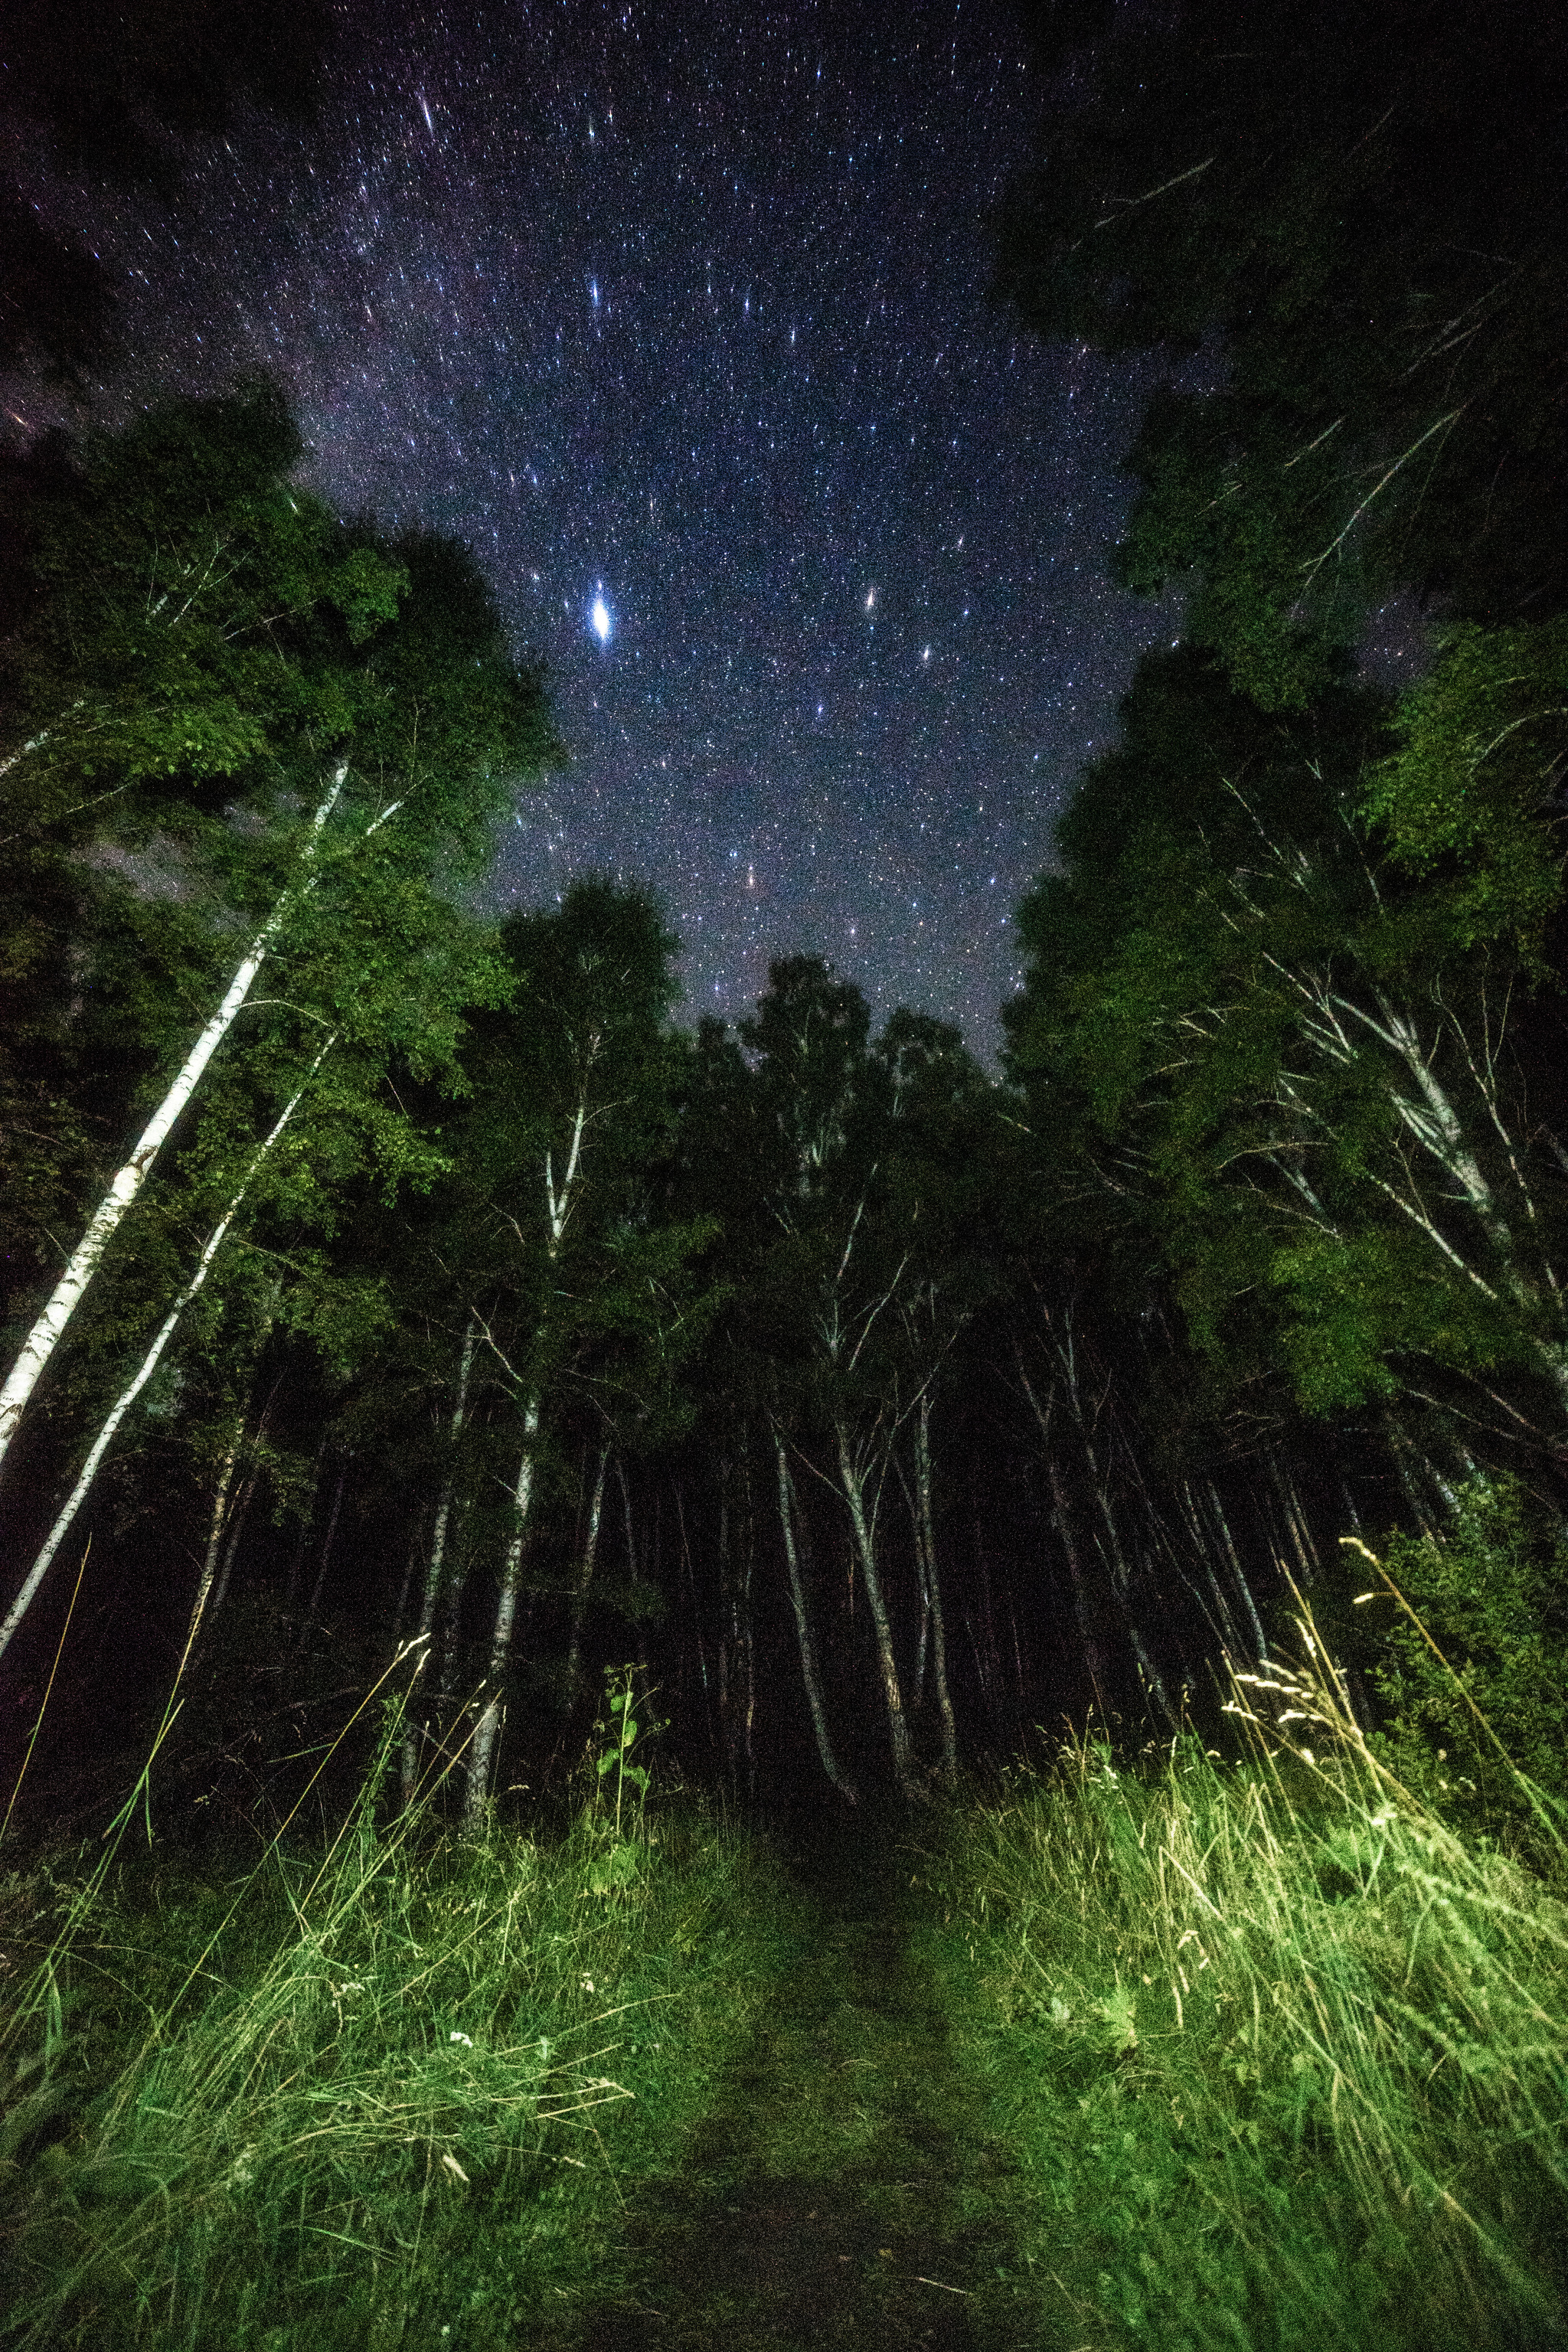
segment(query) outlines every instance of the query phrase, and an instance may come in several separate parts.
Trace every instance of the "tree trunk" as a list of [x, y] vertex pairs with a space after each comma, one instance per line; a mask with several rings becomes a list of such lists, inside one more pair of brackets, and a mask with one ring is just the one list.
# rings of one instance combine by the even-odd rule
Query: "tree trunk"
[[1180, 1716], [1173, 1706], [1163, 1675], [1145, 1641], [1136, 1618], [1129, 1607], [1128, 1615], [1129, 1635], [1140, 1677], [1146, 1694], [1152, 1696], [1170, 1728], [1174, 1731], [1180, 1728]]
[[226, 1498], [243, 1441], [244, 1416], [243, 1408], [236, 1422], [233, 1436], [221, 1467], [203, 1568], [190, 1617], [184, 1655], [187, 1659], [193, 1651], [201, 1626], [219, 1560], [226, 1514]]
[[874, 1528], [866, 1507], [866, 1475], [852, 1458], [847, 1424], [840, 1419], [835, 1424], [843, 1495], [849, 1513], [856, 1550], [872, 1620], [889, 1720], [889, 1736], [895, 1772], [901, 1795], [912, 1800], [919, 1792], [886, 1602], [875, 1555]]
[[1047, 1444], [1046, 1459], [1047, 1476], [1052, 1494], [1056, 1525], [1068, 1569], [1081, 1650], [1098, 1706], [1104, 1714], [1105, 1703], [1100, 1684], [1106, 1662], [1093, 1620], [1087, 1583], [1072, 1526], [1070, 1506], [1054, 1454]]
[[406, 1614], [409, 1596], [413, 1589], [415, 1569], [419, 1554], [424, 1515], [422, 1509], [416, 1512], [411, 1521], [409, 1540], [405, 1554], [405, 1571], [394, 1613], [394, 1658], [404, 1653], [403, 1629]]
[[523, 1447], [513, 1491], [515, 1521], [505, 1549], [497, 1613], [492, 1635], [485, 1698], [469, 1748], [464, 1824], [469, 1835], [481, 1833], [492, 1812], [489, 1781], [500, 1719], [502, 1685], [509, 1661], [534, 1483], [540, 1412], [538, 1397], [529, 1397], [523, 1413]]
[[[457, 1391], [448, 1434], [448, 1458], [437, 1504], [423, 1591], [417, 1639], [421, 1647], [415, 1672], [424, 1676], [444, 1575], [447, 1547], [456, 1482], [456, 1453], [466, 1416], [468, 1391], [479, 1326], [478, 1310], [469, 1309], [460, 1350]], [[419, 1773], [419, 1752], [429, 1722], [416, 1727], [405, 1714], [401, 1759], [402, 1800], [405, 1809], [412, 1801]]]
[[919, 1538], [922, 1558], [922, 1578], [931, 1622], [933, 1673], [942, 1735], [942, 1773], [949, 1783], [955, 1780], [957, 1769], [955, 1721], [947, 1676], [945, 1631], [934, 1538], [931, 1467], [929, 1440], [930, 1396], [922, 1393], [914, 1432]]
[[[128, 1412], [150, 1381], [184, 1311], [202, 1288], [256, 1173], [288, 1126], [305, 1092], [304, 1084], [295, 1093], [250, 1160], [239, 1187], [205, 1247], [196, 1268], [157, 1331], [138, 1370], [109, 1410], [73, 1489], [37, 1556], [0, 1630], [0, 1656], [5, 1652], [88, 1494], [103, 1458]], [[335, 1041], [335, 1034], [320, 1051], [305, 1080], [307, 1086]]]
[[1218, 1528], [1235, 1586], [1244, 1604], [1254, 1639], [1256, 1657], [1261, 1662], [1268, 1659], [1268, 1644], [1258, 1611], [1235, 1543], [1216, 1486], [1211, 1477], [1206, 1481], [1213, 1517]]
[[300, 1519], [299, 1538], [291, 1559], [285, 1589], [284, 1610], [285, 1619], [291, 1622], [301, 1574], [315, 1519], [316, 1506], [320, 1491], [321, 1473], [329, 1444], [329, 1433], [323, 1430], [312, 1463], [307, 1502]]
[[780, 1517], [805, 1685], [820, 1760], [827, 1779], [852, 1805], [858, 1801], [856, 1790], [838, 1769], [831, 1743], [824, 1692], [805, 1591], [798, 1559], [795, 1527], [796, 1502], [783, 1434], [775, 1423], [772, 1430], [777, 1467]]
[[[610, 1447], [606, 1443], [600, 1451], [593, 1491], [580, 1571], [574, 1597], [567, 1660], [563, 1705], [569, 1711], [577, 1696], [581, 1670], [581, 1648], [587, 1601], [595, 1569]], [[628, 1543], [630, 1537], [628, 1504]]]
[[[205, 1069], [241, 1009], [286, 915], [310, 882], [305, 881], [288, 890], [247, 951], [218, 1008], [200, 1035], [142, 1134], [132, 1155], [116, 1174], [46, 1307], [38, 1318], [0, 1392], [0, 1460], [4, 1456], [32, 1392], [68, 1320], [92, 1280], [111, 1236], [138, 1194], [167, 1136], [194, 1093]], [[315, 814], [302, 863], [311, 864], [321, 831], [347, 778], [347, 761], [343, 761]]]
[[1068, 1571], [1080, 1645], [1095, 1701], [1103, 1717], [1107, 1710], [1100, 1682], [1106, 1663], [1092, 1613], [1088, 1585], [1074, 1532], [1069, 1504], [1051, 1436], [1050, 1420], [1055, 1402], [1054, 1388], [1046, 1407], [1041, 1406], [1026, 1370], [1021, 1347], [1015, 1349], [1021, 1385], [1041, 1431], [1047, 1475], [1053, 1499], [1054, 1517]]
[[756, 1701], [755, 1646], [752, 1596], [755, 1552], [755, 1520], [751, 1481], [751, 1458], [749, 1449], [741, 1456], [744, 1509], [742, 1528], [742, 1573], [735, 1591], [737, 1635], [745, 1672], [745, 1705], [742, 1728], [748, 1800], [755, 1801], [754, 1722]]
[[305, 1624], [308, 1632], [317, 1622], [341, 1509], [346, 1478], [347, 1459], [346, 1455], [341, 1465], [335, 1486], [332, 1504], [323, 1541], [320, 1565], [307, 1610]]
[[673, 1487], [678, 1526], [690, 1604], [692, 1629], [702, 1695], [705, 1726], [710, 1751], [715, 1749], [711, 1694], [701, 1619], [702, 1615], [694, 1567], [684, 1516], [684, 1501], [681, 1488], [678, 1481]]

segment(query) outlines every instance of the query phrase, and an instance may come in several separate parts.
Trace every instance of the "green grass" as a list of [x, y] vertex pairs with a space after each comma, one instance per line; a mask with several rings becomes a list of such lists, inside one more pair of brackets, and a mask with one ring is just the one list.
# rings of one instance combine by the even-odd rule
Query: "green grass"
[[1227, 1767], [1192, 1737], [1126, 1770], [1094, 1743], [1068, 1751], [1050, 1777], [1016, 1776], [1001, 1798], [952, 1810], [925, 1874], [944, 1916], [935, 1939], [960, 2055], [989, 2084], [989, 2118], [1016, 2153], [1027, 2185], [1018, 2242], [1041, 2290], [1041, 2343], [1182, 2352], [1323, 2352], [1323, 2347], [1426, 2352], [1563, 2343], [1568, 2262], [1568, 1913], [1546, 1886], [1498, 1852], [1468, 1843], [1392, 1780], [1357, 1732], [1331, 1671], [1315, 1663], [1300, 1675], [1275, 1672], [1240, 1702], [1252, 1738], [1250, 1760]]
[[6, 2346], [342, 2347], [485, 2345], [531, 2338], [605, 2289], [630, 2186], [672, 2165], [769, 1990], [781, 1888], [756, 1843], [689, 1802], [616, 1812], [614, 1781], [572, 1827], [549, 1842], [497, 1831], [477, 1844], [445, 1835], [422, 1813], [378, 1832], [366, 1803], [326, 1850], [287, 1839], [230, 1874], [153, 1850], [110, 1867], [54, 1859], [0, 1885], [12, 1993], [0, 2080], [10, 2079], [0, 2132], [0, 2221], [10, 2285]]
[[792, 1860], [691, 1798], [647, 1796], [626, 1694], [577, 1784], [587, 1802], [557, 1833], [453, 1836], [427, 1804], [389, 1820], [376, 1802], [397, 1728], [334, 1839], [284, 1834], [259, 1854], [123, 1844], [43, 1861], [0, 1882], [0, 2248], [11, 2294], [0, 2336], [8, 2352], [69, 2347], [321, 2352], [387, 2347], [794, 2344], [1006, 2346], [1008, 2352], [1528, 2352], [1568, 2341], [1568, 1913], [1551, 1883], [1438, 1817], [1360, 1737], [1333, 1672], [1310, 1645], [1310, 1666], [1237, 1686], [1247, 1759], [1226, 1765], [1190, 1736], [1128, 1768], [1094, 1742], [917, 1825], [920, 1852], [838, 1830]]

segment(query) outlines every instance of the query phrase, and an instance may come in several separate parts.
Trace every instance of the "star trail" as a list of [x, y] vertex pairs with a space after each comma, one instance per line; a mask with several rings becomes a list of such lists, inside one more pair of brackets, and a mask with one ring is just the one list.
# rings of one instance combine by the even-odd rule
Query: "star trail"
[[984, 297], [991, 251], [982, 215], [1036, 143], [1053, 101], [1003, 0], [921, 7], [534, 5], [472, 9], [345, 8], [321, 120], [308, 135], [255, 120], [198, 158], [177, 217], [144, 201], [90, 215], [93, 244], [122, 275], [134, 393], [215, 388], [237, 366], [266, 363], [290, 387], [310, 449], [310, 476], [342, 508], [461, 534], [480, 556], [520, 648], [543, 659], [570, 763], [518, 800], [488, 887], [495, 908], [549, 903], [574, 875], [604, 871], [651, 887], [681, 940], [684, 1017], [742, 1014], [780, 952], [821, 952], [865, 990], [879, 1020], [901, 1002], [961, 1023], [977, 1052], [994, 1050], [995, 1012], [1021, 976], [1010, 921], [1079, 765], [1108, 736], [1138, 651], [1173, 634], [1173, 611], [1115, 591], [1104, 567], [1131, 487], [1115, 468], [1156, 371], [1030, 341]]

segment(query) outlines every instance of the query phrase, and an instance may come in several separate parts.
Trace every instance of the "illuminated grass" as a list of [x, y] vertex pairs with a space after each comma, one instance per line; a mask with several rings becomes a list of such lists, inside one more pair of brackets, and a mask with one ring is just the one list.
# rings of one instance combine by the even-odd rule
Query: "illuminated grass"
[[1542, 1884], [1494, 1852], [1474, 1850], [1393, 1780], [1366, 1748], [1329, 1670], [1312, 1648], [1305, 1672], [1272, 1674], [1237, 1698], [1253, 1739], [1250, 1761], [1226, 1768], [1193, 1738], [1127, 1771], [1094, 1743], [1073, 1748], [1048, 1780], [1019, 1775], [1002, 1801], [954, 1809], [929, 1879], [947, 1917], [937, 1939], [964, 2051], [990, 2078], [992, 2112], [1032, 2182], [1023, 2240], [1051, 2326], [1082, 2347], [1394, 2348], [1419, 2352], [1561, 2342], [1568, 2211], [1568, 1914]]
[[595, 1811], [552, 1843], [498, 1832], [478, 1845], [444, 1837], [416, 1816], [378, 1835], [365, 1806], [324, 1853], [284, 1843], [228, 1885], [154, 1853], [108, 1873], [46, 1865], [0, 1886], [11, 1953], [19, 1936], [53, 1945], [11, 2001], [1, 2207], [10, 2286], [10, 2346], [371, 2347], [502, 2342], [603, 2291], [628, 2185], [676, 2164], [714, 2077], [768, 1993], [776, 1888], [755, 1846], [693, 1807], [622, 1821]]

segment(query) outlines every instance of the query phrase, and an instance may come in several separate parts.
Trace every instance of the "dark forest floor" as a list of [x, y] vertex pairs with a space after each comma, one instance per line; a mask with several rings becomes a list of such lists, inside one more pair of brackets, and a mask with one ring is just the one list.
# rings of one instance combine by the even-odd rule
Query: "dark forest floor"
[[977, 2352], [1038, 2342], [1038, 2299], [1020, 2277], [1007, 2217], [1012, 2161], [981, 2120], [975, 2096], [949, 2052], [946, 2020], [921, 1943], [927, 1913], [892, 1835], [834, 1825], [791, 1849], [800, 1902], [779, 1980], [751, 2043], [730, 2067], [675, 2179], [645, 2183], [627, 2207], [614, 2290], [555, 2341], [563, 2352], [686, 2352], [688, 2348], [933, 2347], [936, 2352]]

